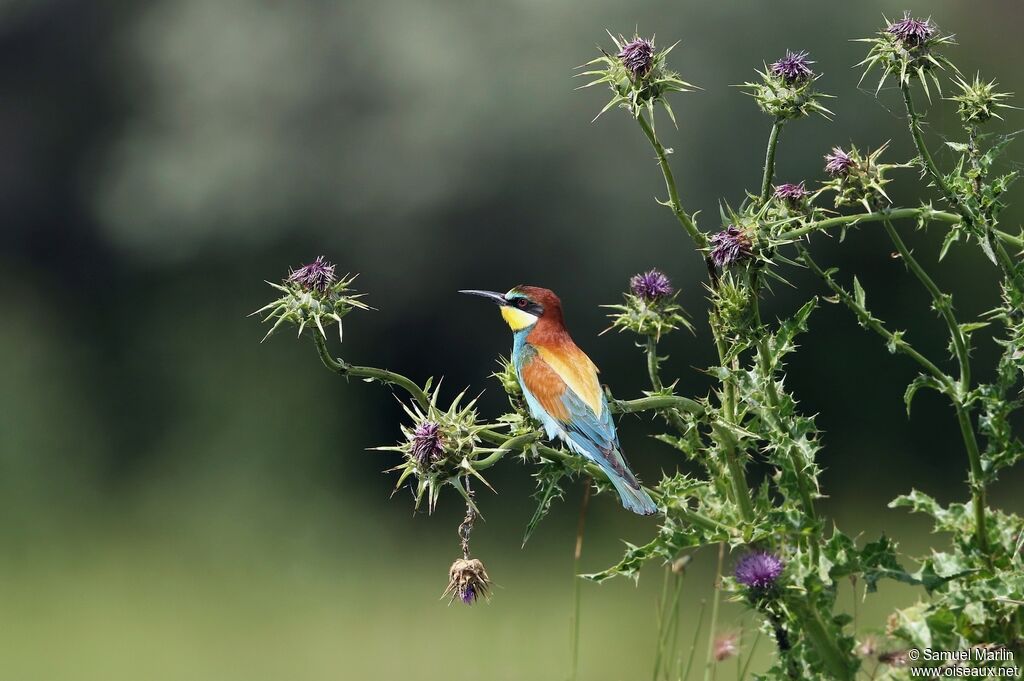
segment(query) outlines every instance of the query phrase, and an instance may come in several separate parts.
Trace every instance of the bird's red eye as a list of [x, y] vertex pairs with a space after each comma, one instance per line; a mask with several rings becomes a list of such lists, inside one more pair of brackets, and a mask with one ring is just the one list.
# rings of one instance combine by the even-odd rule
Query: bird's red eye
[[528, 301], [524, 298], [519, 298], [516, 302], [516, 306], [521, 309], [525, 309], [528, 305]]

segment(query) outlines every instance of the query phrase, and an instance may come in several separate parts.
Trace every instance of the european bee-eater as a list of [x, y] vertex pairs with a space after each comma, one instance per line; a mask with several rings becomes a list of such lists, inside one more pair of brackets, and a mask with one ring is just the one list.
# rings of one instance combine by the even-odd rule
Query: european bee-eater
[[560, 299], [552, 291], [534, 286], [517, 286], [505, 294], [478, 290], [464, 290], [459, 292], [485, 297], [499, 305], [502, 316], [513, 331], [512, 362], [531, 415], [542, 424], [549, 439], [559, 438], [572, 450], [601, 467], [619, 494], [624, 507], [638, 514], [649, 515], [657, 511], [656, 505], [643, 489], [624, 459], [606, 397], [598, 379], [598, 369], [590, 359], [573, 341], [565, 327]]

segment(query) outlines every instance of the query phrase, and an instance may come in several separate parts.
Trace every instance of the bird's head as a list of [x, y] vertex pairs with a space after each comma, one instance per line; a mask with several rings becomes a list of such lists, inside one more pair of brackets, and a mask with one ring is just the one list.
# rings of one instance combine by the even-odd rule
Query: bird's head
[[559, 299], [550, 289], [520, 285], [503, 294], [496, 292], [480, 290], [461, 290], [462, 293], [484, 297], [499, 305], [502, 316], [514, 333], [531, 328], [541, 319], [562, 320], [561, 304]]

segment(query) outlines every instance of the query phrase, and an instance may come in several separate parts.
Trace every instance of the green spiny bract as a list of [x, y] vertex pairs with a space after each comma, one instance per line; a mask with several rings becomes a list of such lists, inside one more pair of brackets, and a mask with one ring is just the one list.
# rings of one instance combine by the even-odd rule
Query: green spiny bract
[[1011, 93], [1000, 92], [996, 90], [997, 84], [995, 80], [986, 82], [980, 79], [980, 74], [976, 74], [972, 82], [968, 82], [958, 75], [954, 76], [954, 82], [960, 89], [960, 94], [947, 98], [958, 103], [958, 114], [964, 124], [986, 123], [993, 118], [1003, 119], [998, 113], [998, 109], [1010, 109], [1015, 108], [1002, 102], [1012, 97]]
[[[602, 55], [579, 68], [599, 67], [576, 74], [581, 77], [596, 76], [580, 88], [585, 88], [606, 83], [613, 93], [612, 98], [597, 115], [594, 120], [613, 107], [621, 106], [638, 118], [645, 109], [652, 116], [655, 104], [661, 104], [674, 123], [676, 118], [666, 98], [669, 93], [694, 91], [700, 88], [682, 80], [677, 73], [668, 68], [666, 64], [667, 55], [675, 48], [678, 42], [661, 51], [654, 50], [653, 39], [648, 40], [635, 36], [633, 40], [607, 32], [616, 47], [616, 54], [610, 54], [602, 49]], [[638, 64], [626, 65], [631, 61], [629, 48], [636, 46], [643, 42], [646, 61], [642, 68], [636, 68]]]
[[[333, 266], [319, 258], [315, 262], [292, 271], [288, 277], [280, 283], [266, 282], [281, 293], [279, 298], [253, 313], [255, 315], [266, 313], [263, 322], [275, 321], [263, 339], [265, 340], [287, 322], [297, 326], [299, 336], [308, 327], [314, 327], [326, 339], [325, 327], [336, 323], [338, 327], [339, 339], [342, 339], [342, 318], [354, 309], [372, 309], [361, 301], [363, 294], [353, 292], [351, 285], [358, 275], [345, 275], [335, 280]], [[307, 276], [298, 276], [314, 266], [318, 267]]]
[[908, 86], [913, 79], [918, 79], [930, 100], [930, 92], [926, 76], [931, 79], [937, 90], [941, 93], [941, 86], [935, 70], [947, 69], [959, 74], [958, 69], [945, 57], [937, 51], [939, 47], [956, 44], [953, 36], [944, 34], [928, 19], [922, 21], [913, 18], [907, 13], [901, 21], [895, 22], [886, 21], [887, 27], [877, 32], [877, 37], [857, 40], [871, 45], [866, 58], [856, 65], [865, 67], [861, 78], [861, 82], [876, 66], [882, 73], [875, 92], [880, 91], [890, 75], [898, 77], [899, 86]]
[[381, 451], [395, 451], [404, 455], [406, 461], [389, 470], [400, 472], [395, 488], [400, 488], [412, 475], [416, 480], [414, 493], [417, 510], [426, 493], [429, 513], [435, 508], [442, 487], [446, 484], [455, 487], [470, 505], [474, 504], [460, 479], [472, 476], [488, 484], [472, 465], [488, 450], [481, 448], [480, 432], [488, 428], [487, 424], [477, 423], [476, 399], [465, 401], [466, 391], [458, 394], [447, 409], [438, 408], [437, 403], [440, 386], [431, 392], [428, 386], [429, 405], [425, 408], [415, 402], [402, 406], [412, 421], [411, 425], [401, 425], [404, 441], [396, 445], [375, 448]]
[[601, 306], [614, 312], [608, 315], [612, 322], [605, 332], [616, 328], [619, 332], [627, 331], [659, 340], [663, 335], [677, 329], [682, 328], [693, 331], [693, 326], [686, 317], [683, 308], [676, 302], [679, 292], [677, 291], [668, 295], [655, 298], [650, 298], [629, 292], [623, 293], [625, 304], [605, 305]]
[[878, 162], [879, 157], [889, 147], [887, 142], [875, 150], [862, 155], [855, 146], [851, 146], [849, 152], [837, 147], [826, 157], [826, 172], [833, 178], [823, 185], [824, 189], [835, 192], [835, 207], [862, 205], [870, 213], [892, 202], [883, 188], [892, 180], [885, 175], [889, 170], [897, 168], [908, 168], [909, 164], [883, 164]]

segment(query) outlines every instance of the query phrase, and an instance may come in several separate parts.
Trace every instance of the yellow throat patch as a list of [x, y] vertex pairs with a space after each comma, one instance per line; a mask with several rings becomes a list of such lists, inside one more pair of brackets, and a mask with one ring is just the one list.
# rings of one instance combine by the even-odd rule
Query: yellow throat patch
[[538, 318], [537, 316], [509, 306], [502, 306], [500, 310], [503, 317], [506, 322], [513, 331], [518, 331], [528, 327], [537, 322]]

